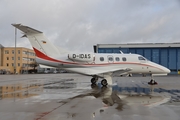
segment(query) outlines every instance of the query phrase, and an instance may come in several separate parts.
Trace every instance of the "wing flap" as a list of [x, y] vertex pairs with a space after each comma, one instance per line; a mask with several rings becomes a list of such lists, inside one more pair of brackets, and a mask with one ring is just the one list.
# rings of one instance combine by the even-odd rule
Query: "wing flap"
[[107, 74], [112, 76], [121, 75], [126, 73], [132, 70], [132, 68], [113, 68], [115, 69], [107, 70], [96, 70], [94, 71], [93, 69], [93, 72], [90, 72], [89, 75], [96, 75], [101, 76]]

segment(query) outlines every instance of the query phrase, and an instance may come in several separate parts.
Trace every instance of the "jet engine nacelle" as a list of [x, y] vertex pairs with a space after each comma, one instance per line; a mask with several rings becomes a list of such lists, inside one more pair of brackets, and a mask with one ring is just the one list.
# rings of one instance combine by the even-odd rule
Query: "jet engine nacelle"
[[93, 54], [68, 54], [68, 59], [73, 60], [71, 61], [85, 62], [94, 62], [95, 58], [95, 55]]

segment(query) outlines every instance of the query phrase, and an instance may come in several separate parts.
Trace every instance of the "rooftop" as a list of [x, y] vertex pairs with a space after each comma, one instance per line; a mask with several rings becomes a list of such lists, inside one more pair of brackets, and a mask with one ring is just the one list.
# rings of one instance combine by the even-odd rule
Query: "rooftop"
[[100, 48], [118, 48], [116, 47], [123, 48], [129, 48], [127, 47], [136, 48], [146, 48], [151, 47], [149, 48], [155, 47], [153, 48], [162, 47], [180, 47], [180, 43], [129, 43], [125, 44], [97, 44], [97, 47]]

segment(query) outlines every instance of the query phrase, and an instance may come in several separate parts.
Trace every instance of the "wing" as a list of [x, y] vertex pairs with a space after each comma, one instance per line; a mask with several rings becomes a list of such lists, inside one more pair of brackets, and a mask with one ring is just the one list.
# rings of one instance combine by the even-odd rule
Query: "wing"
[[132, 68], [113, 68], [115, 69], [110, 69], [109, 71], [109, 69], [95, 70], [90, 70], [92, 71], [88, 74], [91, 75], [96, 75], [102, 77], [105, 75], [115, 76], [125, 74], [132, 70]]
[[108, 85], [112, 85], [112, 76], [120, 75], [125, 74], [132, 70], [131, 68], [112, 68], [114, 69], [110, 68], [112, 69], [106, 68], [108, 69], [96, 70], [91, 70], [90, 74], [88, 74], [92, 76], [95, 75], [99, 77], [101, 77], [107, 80], [108, 84]]

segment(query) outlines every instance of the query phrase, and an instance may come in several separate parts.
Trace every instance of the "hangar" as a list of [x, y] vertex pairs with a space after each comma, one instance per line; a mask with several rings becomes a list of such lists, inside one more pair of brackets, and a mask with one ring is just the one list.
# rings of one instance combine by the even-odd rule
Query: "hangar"
[[139, 54], [145, 57], [151, 61], [155, 62], [166, 67], [170, 69], [172, 74], [180, 74], [180, 43], [131, 43], [129, 44], [100, 44], [94, 45], [94, 52], [97, 53], [117, 53], [121, 54], [120, 50], [121, 51], [124, 53], [134, 53]]

